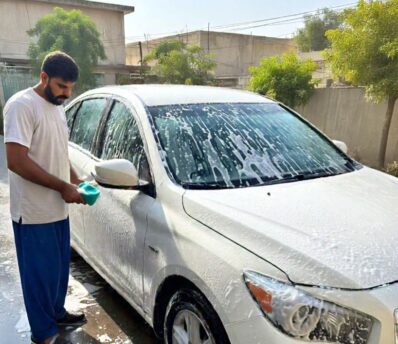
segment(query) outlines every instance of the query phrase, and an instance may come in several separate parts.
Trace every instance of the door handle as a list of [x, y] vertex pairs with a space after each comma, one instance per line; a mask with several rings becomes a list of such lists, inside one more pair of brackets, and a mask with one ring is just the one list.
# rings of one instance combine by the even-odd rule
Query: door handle
[[150, 245], [148, 245], [148, 248], [152, 251], [157, 254], [159, 253], [159, 249], [156, 248]]

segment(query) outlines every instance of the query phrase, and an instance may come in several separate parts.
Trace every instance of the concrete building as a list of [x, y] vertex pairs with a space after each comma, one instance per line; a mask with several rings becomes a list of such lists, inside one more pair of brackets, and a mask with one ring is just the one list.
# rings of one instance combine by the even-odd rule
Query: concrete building
[[[132, 70], [126, 64], [126, 54], [124, 24], [124, 16], [135, 11], [134, 7], [95, 2], [84, 0], [0, 0], [0, 58], [2, 82], [0, 82], [0, 102], [3, 103], [8, 98], [9, 94], [15, 92], [14, 88], [20, 88], [25, 85], [18, 84], [12, 87], [19, 80], [28, 84], [32, 82], [25, 72], [30, 69], [27, 52], [31, 39], [26, 32], [33, 28], [39, 19], [52, 12], [55, 7], [60, 7], [66, 10], [77, 9], [94, 20], [104, 46], [107, 59], [100, 62], [100, 66], [95, 70], [100, 84], [115, 84], [118, 74], [127, 74]], [[22, 77], [15, 76], [15, 80], [7, 79], [7, 73], [22, 74]]]
[[322, 55], [322, 51], [314, 51], [310, 52], [300, 52], [299, 55], [300, 59], [304, 60], [308, 59], [312, 59], [316, 64], [317, 68], [313, 74], [313, 78], [319, 80], [318, 87], [327, 87], [332, 86], [333, 82], [333, 77], [331, 69], [326, 63], [325, 59]]
[[142, 42], [136, 42], [127, 44], [127, 64], [136, 65], [140, 65], [140, 49], [139, 45], [141, 44], [143, 58], [147, 55], [149, 51], [162, 41], [179, 39], [189, 44], [194, 44], [199, 46], [207, 52], [212, 54], [217, 65], [215, 75], [225, 86], [244, 87], [249, 79], [248, 67], [258, 65], [262, 58], [269, 56], [283, 53], [292, 50], [297, 51], [296, 43], [291, 39], [278, 38], [248, 35], [209, 31], [194, 31], [183, 34], [159, 38]]

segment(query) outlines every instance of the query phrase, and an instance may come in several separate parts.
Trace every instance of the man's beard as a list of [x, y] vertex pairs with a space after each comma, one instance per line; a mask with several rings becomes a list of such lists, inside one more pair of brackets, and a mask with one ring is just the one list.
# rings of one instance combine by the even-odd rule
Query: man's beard
[[66, 99], [68, 99], [68, 97], [62, 96], [55, 96], [52, 91], [49, 85], [50, 84], [47, 84], [44, 89], [44, 92], [48, 101], [53, 104], [58, 106], [63, 104]]

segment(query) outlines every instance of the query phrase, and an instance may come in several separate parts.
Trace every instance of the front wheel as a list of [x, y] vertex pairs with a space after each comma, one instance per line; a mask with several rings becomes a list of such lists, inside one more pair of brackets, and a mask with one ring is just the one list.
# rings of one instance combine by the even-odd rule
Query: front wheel
[[170, 300], [166, 312], [164, 324], [164, 338], [166, 344], [230, 344], [229, 340], [222, 324], [218, 316], [204, 296], [197, 291], [188, 289], [183, 289], [176, 292]]

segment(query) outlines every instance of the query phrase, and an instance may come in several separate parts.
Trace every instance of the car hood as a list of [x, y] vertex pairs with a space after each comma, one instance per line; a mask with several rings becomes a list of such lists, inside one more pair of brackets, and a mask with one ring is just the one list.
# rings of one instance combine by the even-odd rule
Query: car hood
[[338, 288], [361, 289], [373, 287], [398, 280], [398, 179], [368, 168], [363, 168], [357, 171], [341, 175], [302, 181], [267, 186], [217, 190], [187, 190], [183, 197], [183, 206], [188, 215], [283, 270], [293, 282], [297, 283]]

